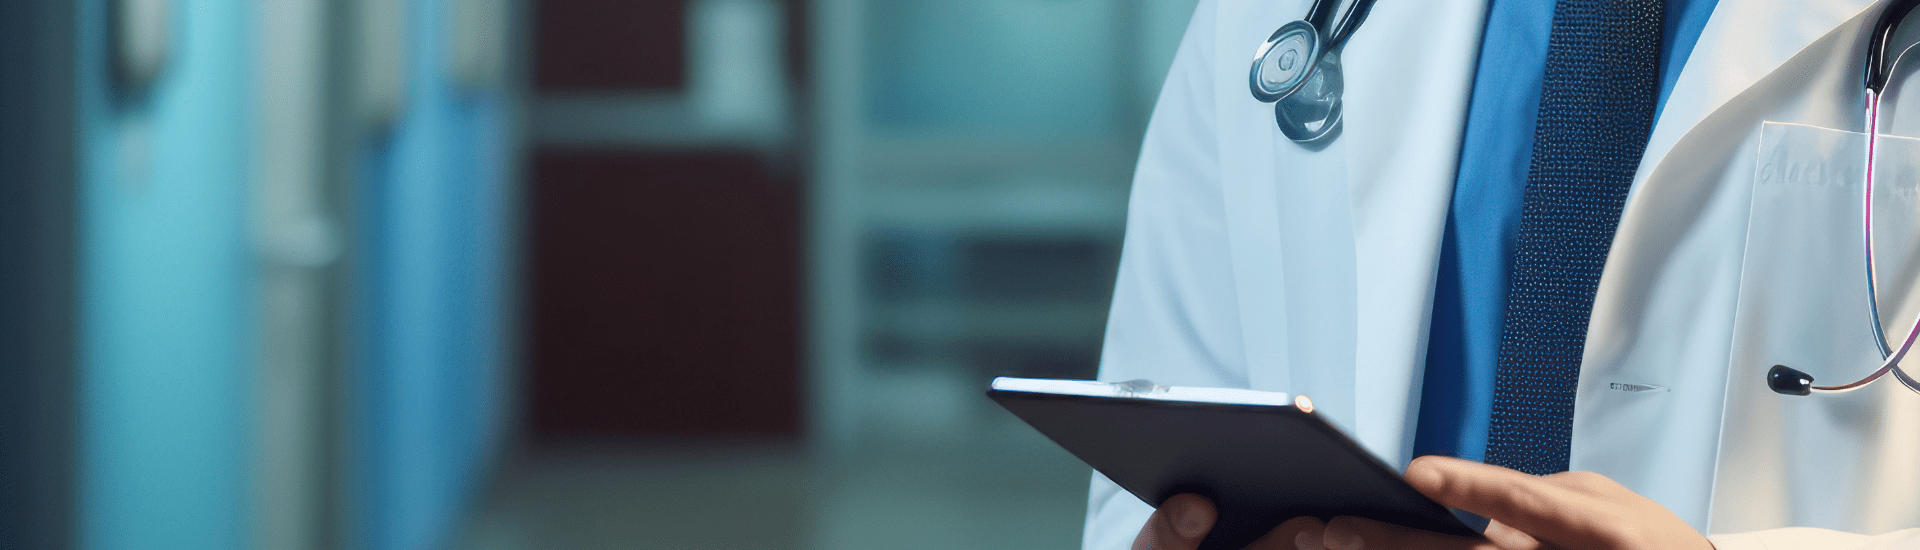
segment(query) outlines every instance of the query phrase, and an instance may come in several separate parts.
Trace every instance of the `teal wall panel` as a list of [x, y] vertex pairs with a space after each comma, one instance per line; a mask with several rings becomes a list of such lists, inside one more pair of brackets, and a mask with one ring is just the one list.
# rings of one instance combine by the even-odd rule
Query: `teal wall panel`
[[505, 426], [502, 396], [506, 379], [504, 315], [508, 176], [514, 157], [508, 131], [508, 97], [498, 83], [475, 86], [457, 81], [448, 69], [452, 1], [414, 0], [407, 1], [406, 105], [388, 133], [362, 151], [356, 223], [360, 230], [358, 342], [359, 393], [365, 397], [355, 440], [360, 464], [357, 547], [379, 550], [426, 550], [446, 546], [480, 488]]
[[249, 421], [251, 417], [249, 351], [254, 340], [249, 320], [252, 266], [246, 239], [246, 195], [248, 96], [247, 3], [236, 0], [174, 2], [168, 64], [151, 88], [140, 93], [115, 88], [109, 68], [107, 1], [93, 0], [80, 3], [79, 124], [81, 138], [80, 257], [80, 547], [101, 550], [171, 548], [214, 550], [241, 548], [248, 542]]

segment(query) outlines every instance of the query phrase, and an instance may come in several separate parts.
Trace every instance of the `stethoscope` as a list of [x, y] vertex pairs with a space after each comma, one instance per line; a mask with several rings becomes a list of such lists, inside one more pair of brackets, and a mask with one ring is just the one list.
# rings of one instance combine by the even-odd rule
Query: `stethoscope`
[[1889, 59], [1887, 50], [1889, 39], [1911, 9], [1920, 4], [1920, 0], [1899, 0], [1882, 13], [1869, 38], [1865, 64], [1865, 124], [1867, 144], [1864, 162], [1865, 172], [1863, 228], [1865, 252], [1869, 312], [1873, 336], [1883, 360], [1880, 368], [1861, 379], [1847, 384], [1828, 386], [1814, 386], [1812, 377], [1801, 371], [1782, 365], [1775, 365], [1766, 373], [1769, 389], [1782, 394], [1803, 396], [1813, 393], [1838, 393], [1858, 389], [1890, 373], [1911, 391], [1920, 392], [1920, 383], [1898, 365], [1920, 337], [1920, 317], [1916, 317], [1906, 337], [1897, 349], [1890, 346], [1885, 336], [1878, 309], [1873, 214], [1874, 165], [1877, 141], [1877, 121], [1881, 95], [1898, 56]]
[[1330, 26], [1339, 0], [1315, 0], [1306, 18], [1282, 25], [1256, 50], [1249, 75], [1251, 94], [1261, 102], [1275, 103], [1275, 121], [1284, 135], [1298, 143], [1311, 144], [1332, 138], [1341, 121], [1343, 78], [1339, 57], [1340, 49], [1365, 18], [1375, 0], [1359, 0], [1348, 10], [1337, 28]]

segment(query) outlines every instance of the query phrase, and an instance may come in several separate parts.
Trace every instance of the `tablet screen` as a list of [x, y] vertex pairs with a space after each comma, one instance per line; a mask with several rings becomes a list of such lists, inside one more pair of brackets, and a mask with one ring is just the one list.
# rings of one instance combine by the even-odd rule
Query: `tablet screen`
[[[1155, 506], [1174, 494], [1193, 492], [1212, 499], [1218, 511], [1216, 525], [1200, 547], [1212, 549], [1240, 549], [1285, 520], [1304, 515], [1326, 519], [1346, 514], [1442, 533], [1474, 537], [1479, 536], [1444, 507], [1414, 490], [1398, 473], [1323, 418], [1294, 404], [1282, 394], [1260, 391], [1251, 404], [1220, 399], [1181, 399], [1197, 389], [1146, 385], [1137, 381], [1115, 385], [1083, 381], [1063, 381], [1090, 385], [1062, 391], [1021, 383], [1007, 384], [997, 380], [989, 396], [1088, 465], [1144, 501]], [[1217, 397], [1251, 390], [1218, 390], [1205, 396]]]

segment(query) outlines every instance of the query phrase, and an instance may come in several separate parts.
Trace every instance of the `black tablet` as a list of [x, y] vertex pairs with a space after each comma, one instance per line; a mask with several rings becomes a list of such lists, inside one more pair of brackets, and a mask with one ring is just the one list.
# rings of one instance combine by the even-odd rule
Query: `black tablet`
[[1357, 516], [1435, 532], [1472, 537], [1480, 536], [1446, 508], [1416, 491], [1393, 469], [1312, 410], [1309, 402], [1273, 392], [1160, 386], [1143, 380], [1111, 384], [1090, 381], [996, 378], [988, 396], [1124, 489], [1155, 507], [1174, 494], [1193, 492], [1211, 499], [1219, 512], [1215, 527], [1201, 545], [1202, 549], [1239, 550], [1287, 519], [1300, 516]]

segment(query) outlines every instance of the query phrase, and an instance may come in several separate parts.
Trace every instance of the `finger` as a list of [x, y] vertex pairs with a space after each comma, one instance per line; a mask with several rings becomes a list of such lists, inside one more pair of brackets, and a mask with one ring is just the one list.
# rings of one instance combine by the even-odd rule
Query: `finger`
[[1490, 521], [1483, 534], [1489, 541], [1503, 550], [1554, 550], [1552, 546], [1544, 543], [1526, 533], [1495, 520]]
[[1339, 516], [1328, 522], [1324, 531], [1322, 543], [1328, 550], [1502, 550], [1488, 541], [1430, 532], [1353, 516]]
[[1595, 505], [1590, 495], [1559, 486], [1563, 481], [1554, 482], [1510, 469], [1447, 457], [1427, 456], [1415, 459], [1408, 469], [1406, 477], [1409, 484], [1441, 504], [1477, 513], [1543, 540], [1589, 540], [1609, 519], [1608, 509]]
[[1206, 498], [1191, 494], [1180, 494], [1169, 498], [1160, 505], [1151, 516], [1134, 543], [1133, 550], [1195, 550], [1216, 521], [1216, 509]]
[[[1277, 526], [1242, 550], [1325, 550], [1320, 544], [1321, 532], [1324, 528], [1324, 522], [1317, 518], [1309, 516], [1291, 518]], [[1296, 542], [1303, 539], [1312, 541], [1311, 546]]]
[[1591, 471], [1570, 471], [1547, 475], [1540, 478], [1550, 484], [1572, 491], [1590, 496], [1601, 497], [1615, 496], [1628, 491], [1622, 486], [1606, 476]]

